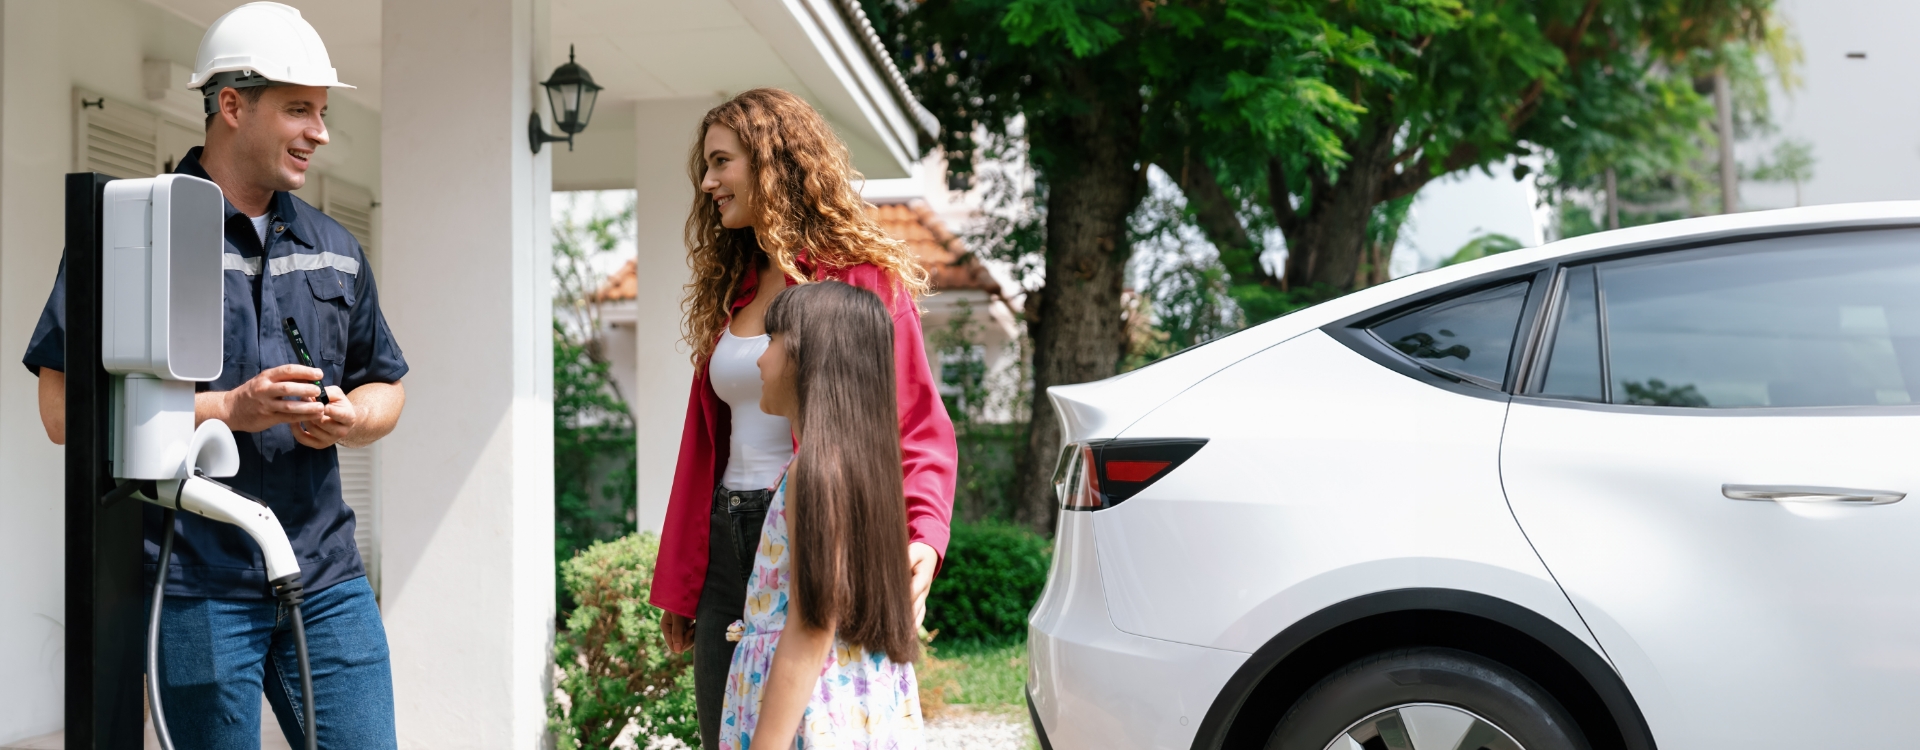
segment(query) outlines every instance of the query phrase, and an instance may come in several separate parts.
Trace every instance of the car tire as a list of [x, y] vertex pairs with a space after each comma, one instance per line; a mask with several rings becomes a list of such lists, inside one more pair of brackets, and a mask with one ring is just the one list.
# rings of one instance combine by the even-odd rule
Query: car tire
[[1582, 750], [1590, 749], [1576, 722], [1548, 692], [1522, 674], [1498, 662], [1453, 649], [1424, 647], [1383, 652], [1357, 660], [1321, 680], [1288, 710], [1265, 745], [1270, 750]]

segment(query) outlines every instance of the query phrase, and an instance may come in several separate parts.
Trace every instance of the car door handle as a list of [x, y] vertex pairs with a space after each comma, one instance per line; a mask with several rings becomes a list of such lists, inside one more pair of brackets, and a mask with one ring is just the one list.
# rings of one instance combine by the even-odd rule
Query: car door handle
[[1785, 502], [1823, 502], [1880, 505], [1898, 502], [1905, 497], [1905, 493], [1894, 491], [1799, 485], [1761, 485], [1723, 484], [1722, 489], [1724, 497], [1736, 500]]

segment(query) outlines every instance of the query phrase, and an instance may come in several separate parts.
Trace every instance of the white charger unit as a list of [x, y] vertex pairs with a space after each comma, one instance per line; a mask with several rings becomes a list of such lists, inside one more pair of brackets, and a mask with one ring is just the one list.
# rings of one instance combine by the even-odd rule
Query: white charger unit
[[194, 434], [194, 384], [219, 378], [224, 358], [223, 238], [224, 197], [216, 183], [189, 176], [172, 174], [151, 178], [110, 181], [104, 188], [101, 364], [112, 376], [111, 402], [113, 475], [119, 479], [156, 480], [180, 478]]

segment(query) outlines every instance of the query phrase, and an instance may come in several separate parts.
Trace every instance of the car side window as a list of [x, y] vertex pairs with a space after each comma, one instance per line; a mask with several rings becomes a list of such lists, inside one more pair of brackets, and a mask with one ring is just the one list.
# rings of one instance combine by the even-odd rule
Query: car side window
[[1794, 237], [1633, 259], [1597, 266], [1597, 278], [1611, 403], [1708, 408], [1908, 405], [1920, 397], [1920, 232], [1880, 231]]
[[1524, 309], [1530, 282], [1523, 281], [1444, 300], [1396, 317], [1366, 329], [1383, 343], [1419, 363], [1489, 388], [1504, 389], [1517, 328]]

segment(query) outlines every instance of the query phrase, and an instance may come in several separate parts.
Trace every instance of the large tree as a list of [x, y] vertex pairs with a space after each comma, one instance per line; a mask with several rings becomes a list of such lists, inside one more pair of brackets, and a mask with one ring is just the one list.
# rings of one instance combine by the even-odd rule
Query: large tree
[[[1320, 134], [1275, 128], [1273, 118], [1235, 89], [1236, 72], [1202, 73], [1183, 87], [1190, 94], [1171, 115], [1155, 158], [1178, 181], [1229, 270], [1235, 274], [1234, 295], [1255, 322], [1384, 278], [1377, 266], [1385, 261], [1368, 240], [1370, 222], [1378, 223], [1386, 206], [1409, 199], [1424, 186], [1453, 172], [1496, 167], [1515, 155], [1640, 157], [1642, 161], [1667, 165], [1688, 155], [1690, 139], [1706, 126], [1711, 108], [1693, 82], [1698, 71], [1733, 44], [1762, 40], [1770, 0], [1446, 0], [1418, 5], [1337, 0], [1313, 5], [1324, 25], [1369, 42], [1370, 67], [1328, 59], [1321, 76], [1358, 114], [1327, 124], [1338, 133], [1337, 154], [1329, 159]], [[1277, 227], [1285, 241], [1286, 261], [1276, 274], [1259, 262], [1265, 247], [1249, 238], [1249, 223]], [[1231, 0], [1218, 6], [1229, 23], [1236, 15]], [[1199, 94], [1218, 91], [1218, 105]]]
[[[951, 168], [966, 175], [980, 134], [1024, 136], [1044, 214], [1043, 283], [1028, 306], [1036, 400], [1013, 505], [1019, 520], [1047, 533], [1057, 510], [1048, 481], [1062, 439], [1044, 389], [1113, 376], [1124, 354], [1123, 287], [1129, 253], [1127, 221], [1144, 194], [1146, 165], [1159, 164], [1185, 192], [1195, 221], [1220, 251], [1233, 295], [1252, 323], [1379, 279], [1396, 218], [1419, 188], [1445, 174], [1604, 136], [1627, 137], [1651, 123], [1681, 122], [1700, 99], [1685, 79], [1663, 74], [1663, 65], [1699, 50], [1758, 34], [1767, 0], [861, 0], [921, 100], [940, 118]], [[1282, 269], [1269, 269], [1262, 236], [1269, 227], [1280, 230], [1288, 252]]]

